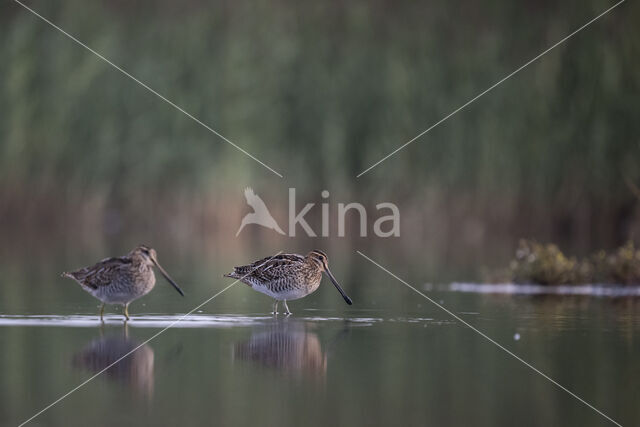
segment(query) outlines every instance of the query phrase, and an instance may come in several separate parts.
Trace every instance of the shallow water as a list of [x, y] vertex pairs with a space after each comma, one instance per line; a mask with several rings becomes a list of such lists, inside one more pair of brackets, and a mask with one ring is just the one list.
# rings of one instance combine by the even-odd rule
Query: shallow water
[[426, 285], [424, 289], [429, 290], [437, 289], [473, 293], [498, 294], [527, 295], [578, 295], [600, 297], [640, 297], [640, 286], [630, 286], [606, 284], [562, 285], [546, 285], [505, 283], [497, 284], [475, 283], [450, 283], [452, 284], [438, 286]]
[[[60, 259], [19, 257], [4, 260], [0, 304], [0, 425], [19, 425], [81, 384], [86, 383], [32, 420], [28, 425], [65, 426], [108, 425], [481, 425], [608, 425], [607, 420], [416, 293], [359, 257], [334, 249], [333, 271], [355, 303], [348, 307], [328, 281], [309, 297], [289, 303], [293, 316], [270, 316], [271, 300], [238, 283], [185, 318], [185, 314], [230, 284], [220, 277], [236, 259], [256, 259], [265, 253], [232, 253], [213, 262], [161, 252], [162, 261], [187, 294], [184, 299], [160, 279], [154, 291], [129, 307], [133, 319], [125, 325], [119, 307], [108, 306], [104, 325], [98, 320], [98, 302], [70, 281], [57, 277], [63, 268], [82, 265], [97, 255], [72, 252], [60, 255]], [[623, 425], [639, 425], [637, 402], [640, 374], [636, 361], [640, 343], [634, 336], [640, 331], [637, 299], [628, 297], [504, 293], [464, 287], [426, 285], [420, 261], [396, 260], [390, 252], [371, 255], [440, 304]]]
[[[174, 315], [154, 315], [132, 315], [130, 320], [126, 322], [121, 315], [105, 315], [101, 322], [100, 316], [80, 315], [58, 316], [54, 315], [42, 316], [34, 315], [28, 316], [12, 315], [0, 316], [0, 326], [41, 326], [64, 327], [101, 327], [116, 325], [129, 328], [220, 328], [242, 326], [258, 326], [272, 323], [277, 317], [270, 314], [257, 314], [253, 316], [231, 315], [178, 314]], [[338, 321], [368, 325], [384, 320], [382, 318], [362, 317], [300, 317], [296, 316], [296, 321], [309, 322], [334, 322]], [[429, 320], [423, 318], [409, 319], [403, 318], [400, 320], [411, 322]], [[289, 321], [289, 316], [280, 316], [285, 321]]]
[[[109, 314], [103, 326], [96, 315], [0, 315], [1, 369], [1, 425], [17, 425], [94, 375], [99, 375], [32, 421], [32, 425], [130, 425], [134, 424], [243, 425], [324, 425], [335, 422], [346, 425], [608, 425], [602, 417], [435, 307], [415, 299], [405, 314], [393, 309], [344, 310], [298, 309], [293, 316], [275, 318], [263, 312], [249, 315], [196, 313], [184, 319], [184, 315], [135, 314], [126, 326], [119, 314]], [[635, 406], [640, 374], [633, 360], [639, 345], [633, 338], [640, 325], [634, 318], [634, 302], [599, 298], [568, 298], [492, 297], [435, 291], [432, 295], [457, 314], [624, 425], [635, 425], [640, 419]]]

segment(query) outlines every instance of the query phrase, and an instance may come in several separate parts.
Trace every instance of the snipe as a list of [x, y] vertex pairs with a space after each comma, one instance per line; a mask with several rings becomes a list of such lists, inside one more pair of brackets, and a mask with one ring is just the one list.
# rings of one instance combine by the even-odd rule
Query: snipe
[[102, 321], [105, 304], [118, 304], [123, 305], [125, 318], [129, 320], [128, 307], [131, 302], [145, 295], [155, 287], [155, 276], [153, 270], [153, 266], [157, 267], [169, 283], [184, 297], [184, 294], [180, 287], [170, 278], [168, 274], [160, 265], [157, 260], [157, 255], [155, 250], [144, 245], [140, 245], [125, 256], [105, 259], [92, 266], [87, 267], [71, 272], [62, 272], [62, 277], [71, 278], [80, 284], [83, 289], [101, 301], [100, 317]]
[[352, 301], [340, 286], [328, 268], [328, 258], [322, 251], [314, 250], [304, 256], [293, 254], [282, 254], [262, 259], [248, 265], [235, 267], [233, 272], [223, 276], [236, 279], [248, 285], [254, 289], [275, 299], [273, 313], [277, 314], [278, 302], [283, 300], [287, 315], [291, 313], [287, 305], [287, 300], [293, 300], [302, 298], [314, 292], [319, 286], [322, 279], [322, 272], [326, 274], [345, 300], [347, 304], [351, 305]]

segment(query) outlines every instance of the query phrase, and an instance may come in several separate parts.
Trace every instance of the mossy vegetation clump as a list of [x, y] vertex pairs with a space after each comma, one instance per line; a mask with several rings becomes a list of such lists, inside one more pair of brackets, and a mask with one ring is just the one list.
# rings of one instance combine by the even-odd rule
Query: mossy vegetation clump
[[601, 251], [592, 257], [595, 273], [595, 278], [602, 282], [634, 285], [640, 285], [640, 249], [636, 249], [633, 242], [628, 242], [625, 245], [619, 248], [612, 253], [608, 254], [604, 251]]
[[523, 240], [519, 243], [515, 258], [510, 264], [507, 274], [508, 278], [515, 283], [531, 283], [547, 285], [576, 284], [589, 284], [596, 283], [611, 284], [640, 285], [640, 249], [636, 249], [634, 243], [630, 241], [623, 246], [610, 253], [601, 251], [588, 258], [579, 260], [575, 257], [568, 257], [554, 244], [543, 244], [530, 240]]

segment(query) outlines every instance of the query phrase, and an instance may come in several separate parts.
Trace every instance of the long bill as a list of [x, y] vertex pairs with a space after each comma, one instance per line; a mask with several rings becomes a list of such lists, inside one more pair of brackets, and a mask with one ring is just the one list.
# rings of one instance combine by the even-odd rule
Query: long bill
[[154, 259], [152, 259], [153, 262], [155, 266], [159, 269], [161, 273], [164, 277], [176, 290], [180, 295], [184, 296], [184, 292], [182, 290], [176, 283], [168, 274], [160, 264]]
[[349, 296], [346, 295], [346, 294], [332, 274], [329, 269], [325, 267], [325, 271], [327, 274], [329, 278], [336, 288], [340, 293], [345, 301], [348, 305], [352, 305], [352, 301]]

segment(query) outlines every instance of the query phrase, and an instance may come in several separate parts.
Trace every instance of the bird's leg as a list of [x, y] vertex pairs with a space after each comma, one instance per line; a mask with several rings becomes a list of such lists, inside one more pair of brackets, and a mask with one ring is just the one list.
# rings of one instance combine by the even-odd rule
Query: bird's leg
[[129, 303], [125, 303], [127, 304], [124, 304], [124, 315], [126, 320], [130, 320], [130, 318], [128, 312], [128, 307]]
[[285, 312], [286, 315], [290, 315], [292, 314], [289, 309], [287, 303], [285, 299], [284, 301], [284, 306], [286, 311]]
[[273, 307], [273, 309], [272, 314], [277, 315], [278, 313], [277, 309], [278, 307], [278, 302], [280, 301], [276, 300], [275, 301]]
[[100, 320], [103, 324], [104, 323], [103, 316], [105, 305], [105, 303], [103, 302], [100, 308]]

